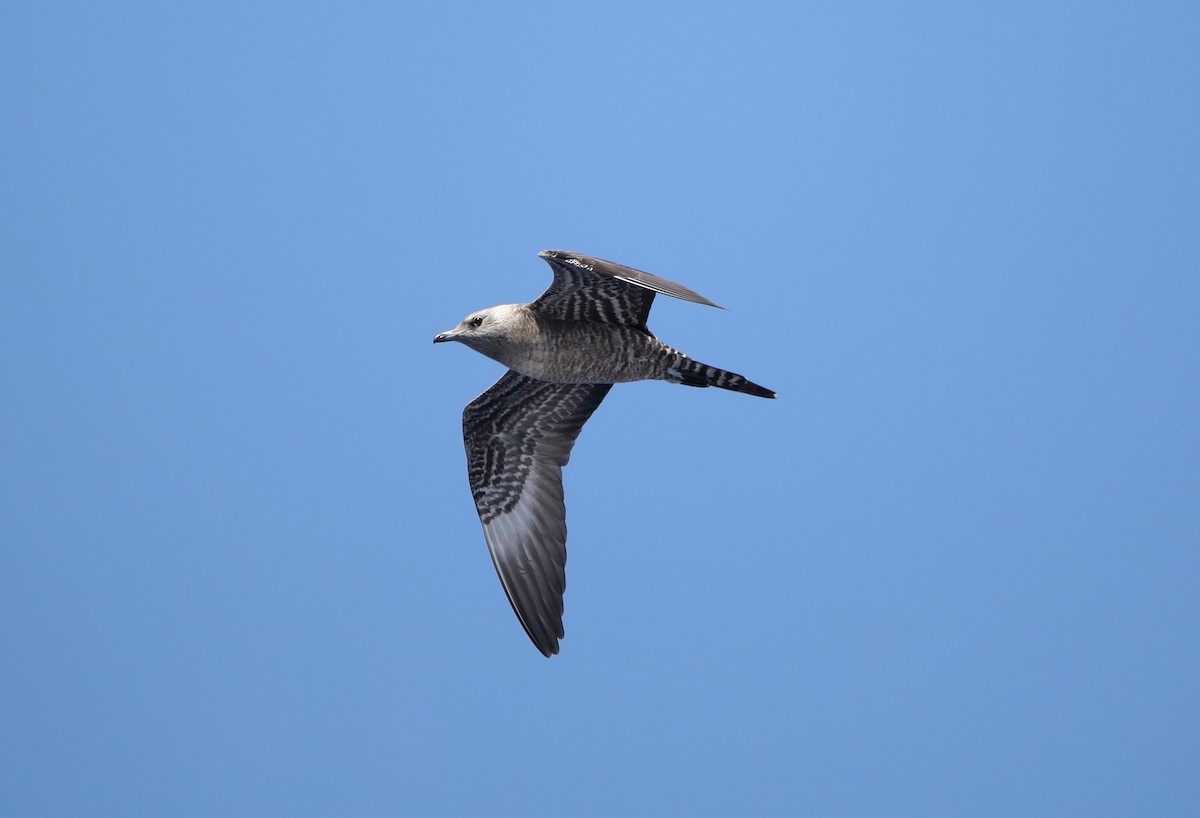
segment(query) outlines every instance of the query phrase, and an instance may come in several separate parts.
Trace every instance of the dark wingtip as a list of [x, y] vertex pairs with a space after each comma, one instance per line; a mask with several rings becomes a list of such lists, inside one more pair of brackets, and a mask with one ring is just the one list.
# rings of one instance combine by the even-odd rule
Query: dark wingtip
[[565, 265], [575, 267], [606, 276], [682, 300], [726, 310], [726, 308], [679, 284], [635, 268], [578, 252], [561, 250], [543, 250], [537, 255], [552, 265]]
[[558, 654], [560, 649], [559, 644], [559, 639], [550, 634], [545, 635], [546, 638], [538, 638], [534, 634], [525, 624], [522, 619], [521, 623], [535, 648], [544, 656], [548, 659]]

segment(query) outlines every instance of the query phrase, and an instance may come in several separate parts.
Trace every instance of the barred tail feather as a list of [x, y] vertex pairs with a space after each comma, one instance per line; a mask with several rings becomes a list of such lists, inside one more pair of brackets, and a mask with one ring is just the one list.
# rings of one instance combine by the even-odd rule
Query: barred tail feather
[[667, 381], [700, 388], [712, 386], [764, 398], [773, 399], [777, 397], [776, 393], [752, 382], [740, 375], [703, 364], [688, 358], [681, 356], [667, 371]]

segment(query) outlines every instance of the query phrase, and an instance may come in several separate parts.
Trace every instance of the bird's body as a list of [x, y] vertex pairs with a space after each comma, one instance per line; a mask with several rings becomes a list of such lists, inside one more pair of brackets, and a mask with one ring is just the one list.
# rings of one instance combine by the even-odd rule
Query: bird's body
[[540, 253], [554, 268], [554, 282], [544, 295], [530, 304], [507, 304], [472, 313], [453, 330], [438, 335], [434, 341], [458, 341], [505, 365], [510, 371], [466, 407], [463, 418], [470, 484], [495, 567], [515, 612], [535, 645], [548, 657], [557, 652], [562, 632], [562, 595], [565, 588], [566, 533], [561, 474], [580, 429], [614, 384], [642, 380], [663, 380], [698, 387], [714, 386], [773, 399], [776, 394], [736, 374], [694, 361], [656, 339], [645, 324], [656, 292], [711, 306], [718, 306], [680, 285], [622, 265], [562, 250]]
[[[513, 369], [532, 378], [558, 383], [622, 383], [656, 378], [660, 371], [665, 371], [665, 346], [652, 337], [626, 326], [588, 322], [564, 321], [552, 318], [542, 318], [537, 321], [540, 341], [525, 359], [508, 364]], [[588, 356], [564, 356], [559, 352], [570, 349], [587, 349]]]
[[570, 321], [539, 315], [529, 304], [511, 304], [492, 308], [489, 312], [495, 321], [502, 314], [506, 325], [501, 344], [483, 342], [477, 347], [479, 351], [522, 375], [552, 383], [623, 383], [644, 380], [680, 380], [675, 373], [690, 360], [649, 333], [629, 326], [588, 321]]

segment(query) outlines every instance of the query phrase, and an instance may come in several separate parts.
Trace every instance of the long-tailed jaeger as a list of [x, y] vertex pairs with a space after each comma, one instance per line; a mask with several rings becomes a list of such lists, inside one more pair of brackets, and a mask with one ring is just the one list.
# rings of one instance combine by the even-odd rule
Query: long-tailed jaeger
[[471, 313], [454, 329], [438, 334], [433, 342], [458, 341], [507, 366], [510, 370], [464, 409], [463, 424], [469, 482], [495, 568], [512, 607], [533, 644], [547, 657], [557, 654], [564, 632], [562, 623], [566, 552], [566, 526], [561, 474], [580, 429], [615, 383], [657, 379], [699, 388], [712, 386], [772, 399], [777, 394], [736, 374], [694, 361], [658, 340], [645, 324], [656, 292], [716, 308], [714, 303], [681, 285], [632, 268], [574, 252], [550, 250], [539, 253], [553, 267], [553, 284], [533, 303], [501, 305]]

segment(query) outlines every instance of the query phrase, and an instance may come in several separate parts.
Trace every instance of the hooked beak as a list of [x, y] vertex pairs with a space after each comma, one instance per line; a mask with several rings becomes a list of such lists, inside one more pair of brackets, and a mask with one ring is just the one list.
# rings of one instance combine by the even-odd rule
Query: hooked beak
[[433, 340], [434, 343], [438, 343], [443, 342], [456, 340], [455, 336], [456, 334], [454, 330], [438, 333]]

